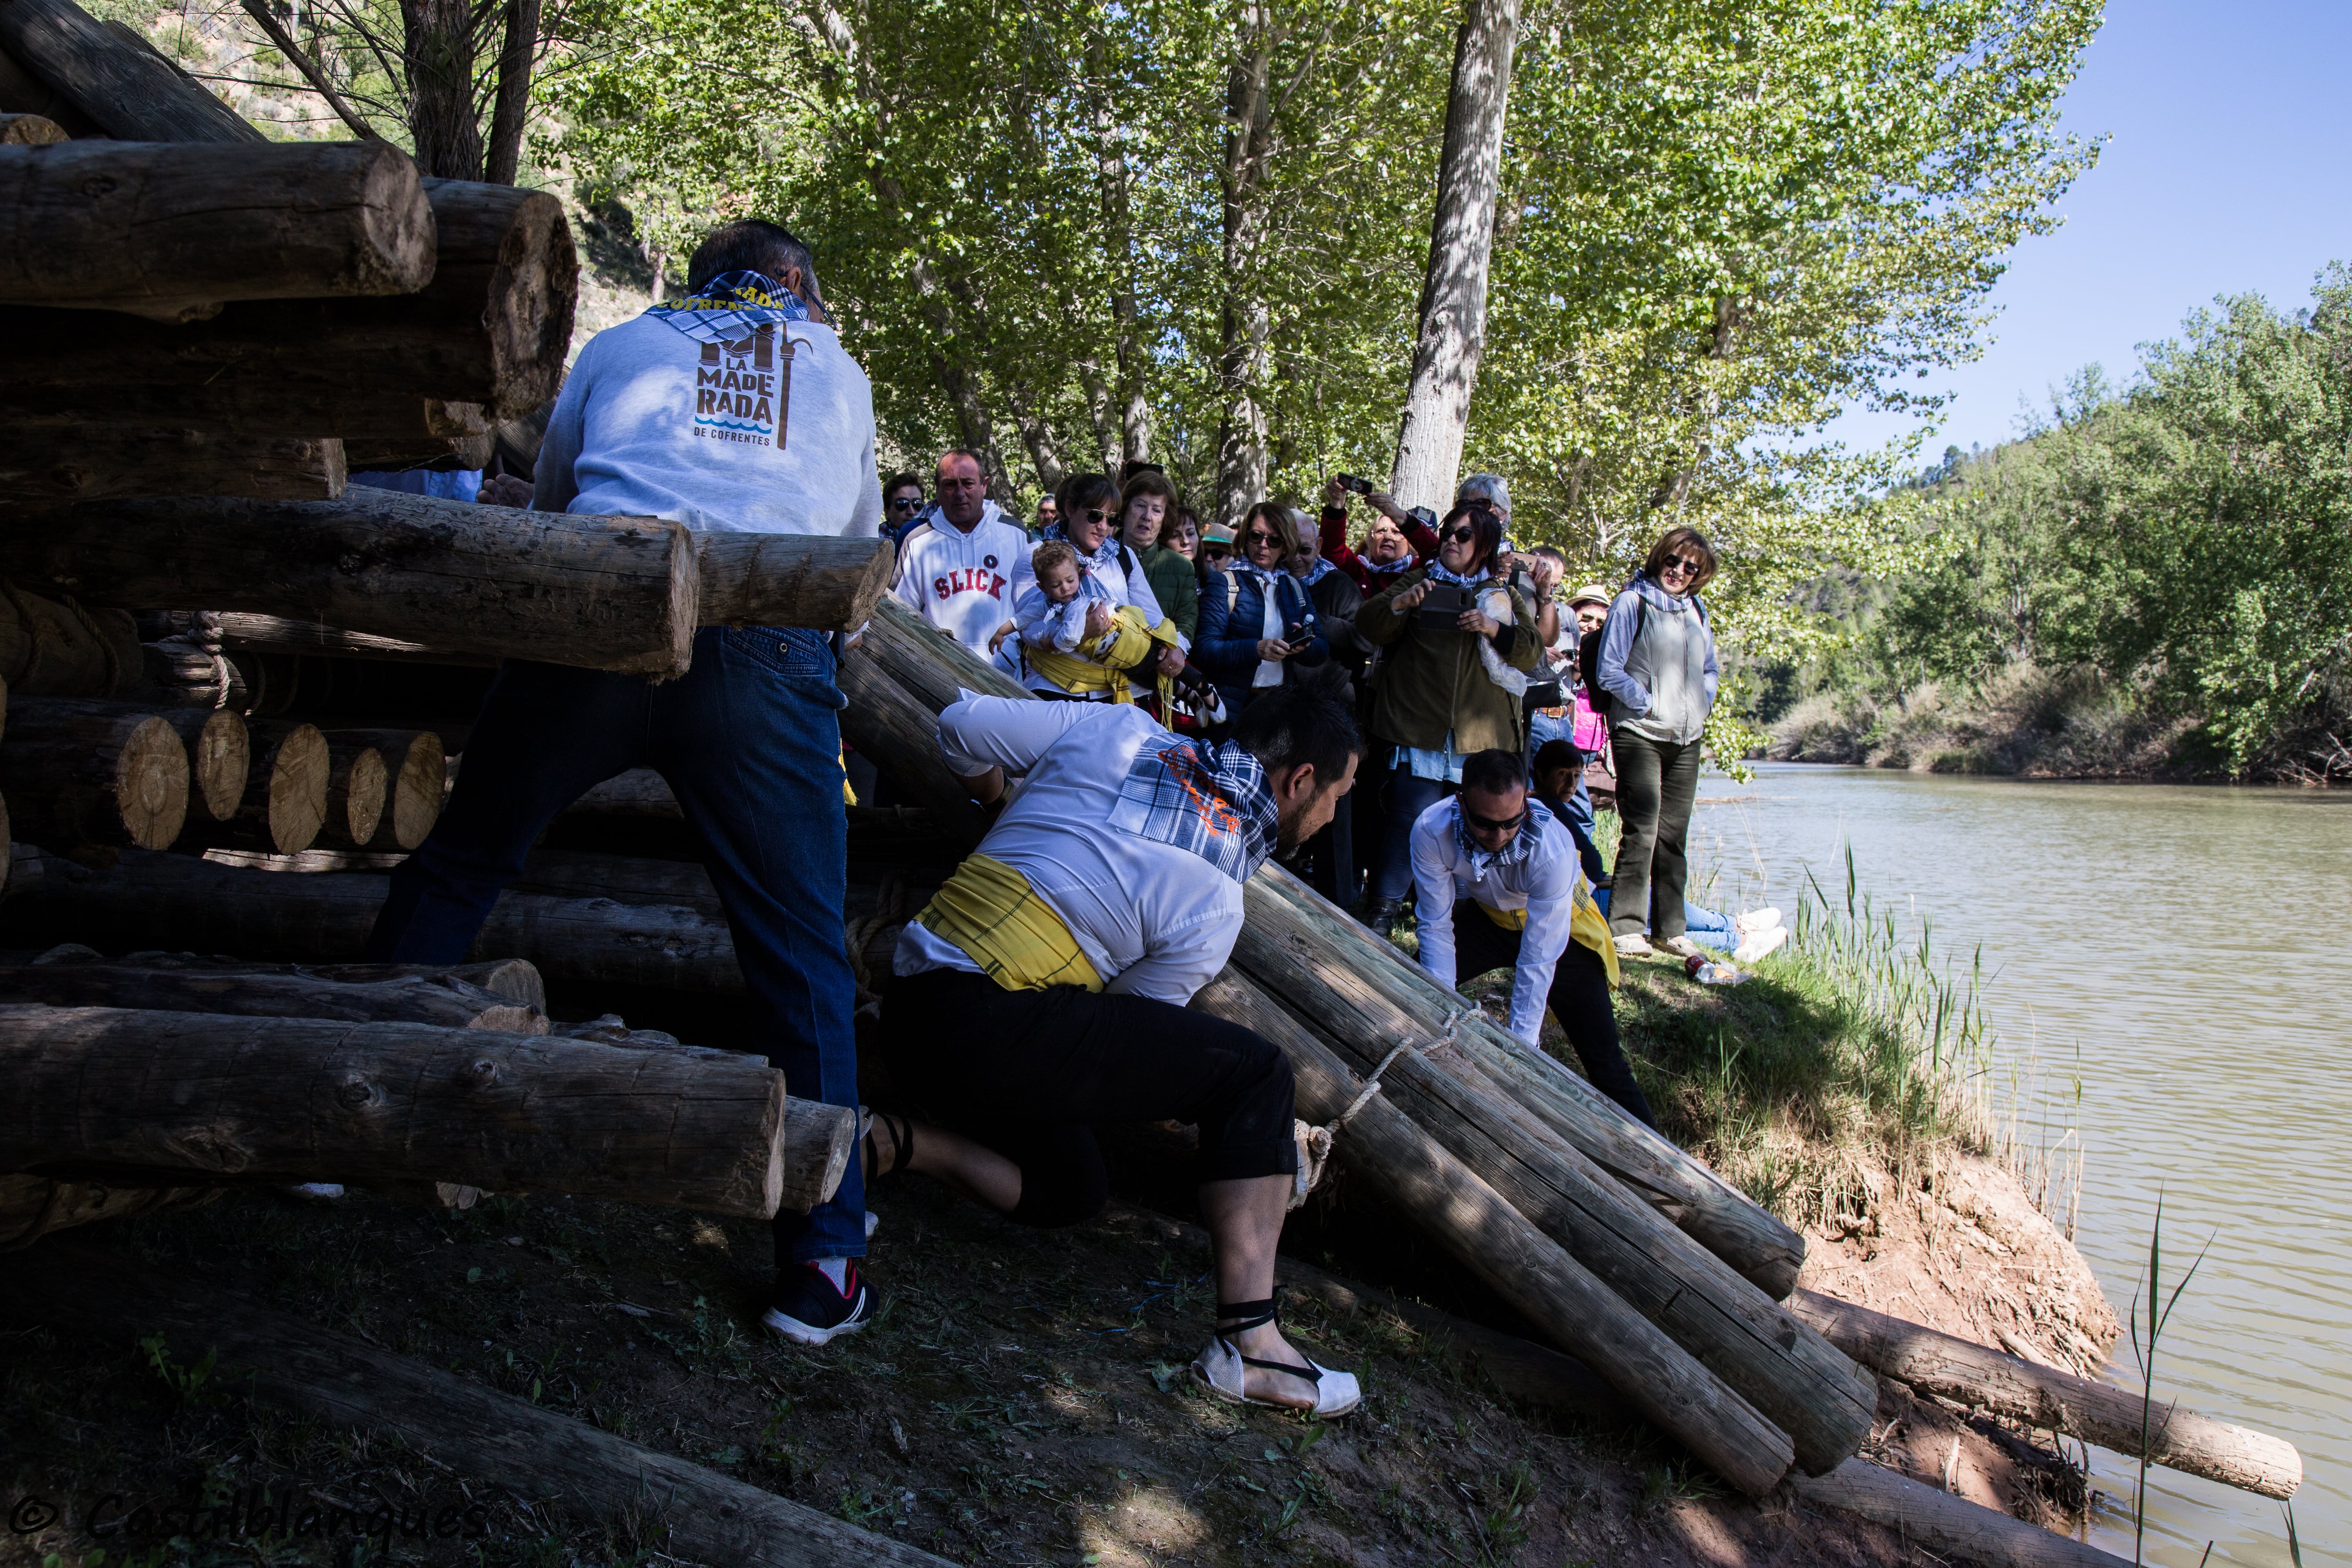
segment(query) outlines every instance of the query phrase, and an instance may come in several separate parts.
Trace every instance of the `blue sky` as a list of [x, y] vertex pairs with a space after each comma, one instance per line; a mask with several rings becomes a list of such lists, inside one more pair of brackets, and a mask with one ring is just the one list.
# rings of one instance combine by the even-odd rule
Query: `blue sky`
[[[2085, 56], [2063, 114], [2068, 130], [2109, 138], [2098, 165], [2060, 202], [2064, 226], [2019, 247], [1991, 300], [2000, 308], [1984, 357], [1944, 374], [1956, 396], [1928, 449], [1995, 444], [2014, 435], [2021, 395], [2046, 405], [2047, 390], [2092, 361], [2119, 382], [2137, 364], [2135, 344], [2173, 335], [2185, 314], [2222, 292], [2259, 291], [2283, 308], [2305, 302], [2313, 276], [2330, 259], [2352, 259], [2352, 99], [2343, 75], [2352, 53], [2352, 5], [2344, 0], [2109, 0], [2105, 22]], [[1831, 434], [1855, 445], [1874, 444], [1914, 422], [1856, 413], [1833, 425]]]

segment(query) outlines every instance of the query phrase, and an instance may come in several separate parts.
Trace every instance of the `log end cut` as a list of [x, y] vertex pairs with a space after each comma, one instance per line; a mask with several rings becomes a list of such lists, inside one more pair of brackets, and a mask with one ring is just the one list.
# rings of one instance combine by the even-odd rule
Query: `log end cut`
[[190, 795], [190, 765], [186, 748], [175, 730], [163, 718], [151, 715], [137, 723], [116, 754], [114, 789], [121, 822], [132, 844], [148, 850], [164, 850], [177, 838], [185, 821]]
[[331, 770], [331, 752], [321, 733], [314, 725], [293, 725], [278, 741], [270, 759], [266, 784], [265, 821], [269, 839], [278, 854], [295, 854], [310, 847], [324, 826]]

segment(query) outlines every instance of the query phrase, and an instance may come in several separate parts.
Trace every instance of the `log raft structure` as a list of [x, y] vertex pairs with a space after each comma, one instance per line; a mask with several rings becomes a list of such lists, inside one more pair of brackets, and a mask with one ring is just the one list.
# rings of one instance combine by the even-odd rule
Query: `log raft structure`
[[[567, 517], [346, 486], [355, 468], [478, 465], [494, 432], [541, 429], [572, 333], [579, 267], [560, 204], [511, 187], [429, 180], [385, 143], [273, 144], [158, 54], [63, 0], [0, 2], [0, 1058], [15, 1091], [0, 1121], [0, 1246], [52, 1248], [51, 1286], [17, 1271], [0, 1312], [92, 1321], [134, 1300], [271, 1370], [256, 1389], [278, 1404], [459, 1452], [527, 1439], [587, 1502], [623, 1500], [651, 1478], [707, 1511], [719, 1556], [769, 1563], [930, 1560], [728, 1481], [299, 1325], [119, 1272], [126, 1266], [48, 1234], [270, 1183], [337, 1180], [446, 1207], [488, 1193], [576, 1194], [756, 1217], [824, 1201], [854, 1155], [854, 1114], [799, 1099], [764, 1060], [601, 1019], [560, 1023], [581, 995], [740, 997], [743, 984], [722, 910], [657, 773], [607, 780], [557, 822], [461, 963], [355, 964], [397, 864], [426, 840], [463, 757], [467, 712], [505, 658], [670, 679], [688, 668], [701, 627], [771, 624], [861, 634], [841, 666], [844, 734], [919, 806], [856, 815], [851, 840], [953, 861], [986, 827], [936, 749], [936, 715], [963, 690], [1024, 695], [881, 595], [893, 562], [887, 542], [692, 531], [656, 518]], [[1252, 879], [1234, 958], [1193, 1005], [1260, 1032], [1290, 1058], [1306, 1117], [1345, 1121], [1336, 1154], [1360, 1185], [1425, 1231], [1550, 1342], [1486, 1347], [1571, 1401], [1647, 1421], [1739, 1489], [1892, 1521], [1971, 1562], [2087, 1562], [2018, 1522], [1899, 1480], [1861, 1460], [1881, 1378], [2136, 1453], [2137, 1405], [2120, 1392], [1796, 1289], [1804, 1238], [1273, 866]], [[2277, 1439], [2168, 1406], [2149, 1427], [2148, 1459], [2276, 1498], [2294, 1491], [2301, 1459]], [[847, 889], [854, 967], [883, 991], [898, 925], [926, 894], [901, 872]]]

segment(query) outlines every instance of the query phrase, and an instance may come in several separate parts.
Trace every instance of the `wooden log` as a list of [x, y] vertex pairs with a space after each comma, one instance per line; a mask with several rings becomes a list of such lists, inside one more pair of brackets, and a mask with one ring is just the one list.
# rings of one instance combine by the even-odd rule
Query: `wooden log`
[[1790, 1485], [1797, 1499], [1809, 1507], [1843, 1512], [1895, 1529], [1940, 1558], [1980, 1564], [1988, 1568], [2128, 1568], [2127, 1560], [1853, 1458], [1823, 1478], [1795, 1478]]
[[38, 114], [27, 113], [0, 113], [0, 147], [28, 147], [56, 144], [68, 140], [67, 132], [55, 122]]
[[[0, 412], [42, 420], [177, 426], [252, 436], [336, 437], [402, 443], [489, 436], [498, 420], [533, 409], [553, 396], [561, 382], [577, 296], [578, 262], [560, 202], [543, 192], [431, 179], [424, 184], [437, 235], [437, 264], [429, 285], [411, 296], [231, 303], [213, 318], [163, 330], [140, 320], [34, 307], [0, 308]], [[383, 466], [373, 453], [354, 467]]]
[[131, 1217], [171, 1208], [192, 1206], [217, 1196], [220, 1188], [205, 1186], [131, 1186], [61, 1181], [32, 1174], [0, 1174], [0, 1254], [16, 1250], [54, 1231], [103, 1220]]
[[243, 800], [251, 771], [251, 739], [243, 717], [227, 709], [166, 709], [159, 714], [181, 735], [189, 753], [194, 805], [213, 822], [233, 819]]
[[517, 891], [574, 899], [607, 899], [627, 905], [661, 905], [692, 910], [712, 919], [723, 914], [716, 888], [705, 868], [697, 862], [664, 860], [593, 852], [533, 848], [526, 858], [521, 877], [513, 886]]
[[107, 134], [96, 122], [75, 107], [69, 100], [33, 74], [5, 49], [0, 47], [0, 110], [18, 118], [47, 120], [69, 138], [101, 137]]
[[655, 769], [632, 769], [592, 787], [568, 808], [568, 813], [589, 816], [613, 816], [682, 820], [683, 815], [666, 780]]
[[[1485, 1079], [1489, 1090], [1525, 1106], [1536, 1119], [1778, 1300], [1792, 1290], [1806, 1251], [1803, 1237], [1661, 1136], [1632, 1121], [1585, 1080], [1546, 1054], [1527, 1047], [1475, 1012], [1456, 1035], [1461, 1054]], [[1247, 889], [1250, 931], [1265, 947], [1270, 964], [1287, 969], [1289, 952], [1314, 952], [1317, 973], [1340, 981], [1349, 994], [1332, 998], [1332, 1005], [1349, 1011], [1360, 1006], [1387, 1007], [1433, 1031], [1465, 1009], [1457, 991], [1442, 984], [1282, 868], [1271, 867]]]
[[16, 512], [0, 519], [0, 572], [25, 584], [127, 607], [192, 604], [289, 616], [477, 653], [659, 676], [681, 674], [690, 661], [698, 589], [694, 538], [682, 525], [657, 520], [528, 512], [357, 488], [334, 501], [274, 502], [226, 498], [158, 499]]
[[436, 276], [436, 223], [413, 161], [387, 142], [361, 142], [215, 145], [91, 141], [53, 147], [0, 147], [0, 300], [14, 304], [118, 310], [173, 323], [215, 314], [226, 301], [413, 294]]
[[190, 429], [153, 429], [89, 424], [47, 425], [16, 421], [0, 442], [0, 483], [12, 504], [47, 504], [159, 495], [223, 495], [292, 500], [333, 499], [342, 494], [348, 476], [342, 443], [331, 437], [234, 437]]
[[386, 812], [390, 784], [383, 753], [374, 746], [329, 743], [329, 773], [321, 840], [334, 847], [360, 847], [376, 837]]
[[[147, 970], [296, 977], [335, 984], [367, 985], [423, 979], [451, 987], [470, 987], [523, 1009], [544, 1016], [548, 1002], [543, 979], [529, 961], [509, 959], [453, 965], [347, 963], [295, 964], [265, 963], [161, 951], [131, 952], [114, 961], [94, 956], [86, 950], [82, 955], [51, 957], [47, 952], [33, 961], [41, 968], [76, 963], [117, 963]], [[520, 1026], [512, 1032], [535, 1032]]]
[[[481, 470], [490, 466], [495, 446], [494, 430], [488, 427], [458, 434], [355, 438], [345, 441], [346, 459], [352, 472], [400, 471], [419, 467], [458, 471]], [[425, 424], [431, 428], [466, 424], [480, 416], [479, 405], [428, 400], [424, 404]]]
[[[1990, 1412], [2029, 1426], [2063, 1432], [2134, 1458], [2141, 1454], [2142, 1405], [2139, 1395], [2031, 1362], [1835, 1298], [1801, 1289], [1790, 1299], [1790, 1310], [1857, 1361], [1916, 1389]], [[2148, 1461], [2277, 1500], [2293, 1497], [2304, 1475], [2298, 1449], [2283, 1440], [2166, 1403], [2157, 1405], [2149, 1417]]]
[[[1354, 1179], [1423, 1222], [1433, 1238], [1572, 1355], [1591, 1366], [1643, 1415], [1743, 1492], [1762, 1496], [1786, 1474], [1793, 1458], [1790, 1439], [1716, 1373], [1628, 1305], [1529, 1221], [1500, 1193], [1441, 1148], [1384, 1097], [1374, 1097], [1341, 1131], [1335, 1152]], [[1253, 1029], [1285, 1051], [1296, 1074], [1300, 1113], [1311, 1120], [1328, 1121], [1353, 1101], [1361, 1085], [1323, 1045], [1264, 993], [1229, 966], [1194, 998], [1192, 1006]]]
[[0, 47], [102, 128], [108, 136], [126, 141], [267, 143], [268, 138], [135, 35], [104, 26], [68, 0], [7, 0], [0, 5]]
[[136, 624], [127, 610], [86, 606], [69, 596], [50, 596], [0, 580], [0, 678], [12, 696], [109, 697], [142, 672], [143, 661]]
[[15, 805], [15, 831], [59, 849], [89, 845], [132, 845], [152, 850], [165, 847], [177, 837], [185, 820], [191, 786], [187, 747], [168, 721], [151, 713], [114, 710], [110, 705], [23, 704], [12, 712], [0, 755], [0, 790]]
[[499, 659], [487, 655], [462, 654], [408, 641], [277, 616], [240, 612], [226, 612], [218, 615], [222, 646], [228, 649], [315, 658], [356, 658], [392, 662], [435, 664], [473, 668], [495, 668]]
[[489, 1477], [533, 1503], [550, 1500], [565, 1515], [590, 1520], [625, 1517], [661, 1534], [664, 1554], [683, 1561], [756, 1568], [952, 1568], [948, 1561], [697, 1465], [632, 1444], [597, 1427], [192, 1281], [184, 1271], [167, 1278], [110, 1252], [51, 1243], [42, 1250], [42, 1268], [0, 1275], [0, 1309], [17, 1323], [45, 1323], [119, 1349], [153, 1332], [191, 1356], [202, 1346], [218, 1356], [218, 1375], [268, 1405], [413, 1448], [450, 1474]]
[[331, 746], [366, 746], [382, 753], [386, 772], [386, 799], [375, 833], [364, 842], [368, 847], [382, 851], [409, 852], [422, 844], [437, 820], [446, 796], [446, 756], [441, 737], [436, 731], [375, 729], [337, 729], [324, 732]]
[[765, 625], [852, 632], [866, 622], [888, 584], [896, 551], [889, 541], [788, 534], [704, 531], [696, 535], [700, 554], [699, 621], [704, 625]]
[[450, 1180], [500, 1192], [561, 1193], [761, 1217], [774, 1214], [782, 1188], [783, 1079], [762, 1060], [724, 1052], [650, 1051], [577, 1040], [406, 1023], [358, 1023], [111, 1008], [0, 1005], [0, 1055], [12, 1090], [0, 1115], [0, 1169], [62, 1176], [131, 1173], [342, 1181]]
[[[0, 902], [0, 941], [33, 947], [73, 940], [109, 951], [182, 948], [199, 931], [207, 949], [256, 960], [332, 964], [347, 958], [364, 943], [389, 886], [385, 877], [362, 875], [293, 875], [217, 864], [183, 855], [146, 855], [125, 850], [113, 868], [100, 871], [26, 848], [12, 863], [10, 895]], [[554, 984], [633, 985], [725, 996], [741, 995], [743, 981], [726, 923], [688, 910], [509, 892], [495, 907], [469, 956], [479, 963], [505, 957], [529, 960]]]
[[362, 1022], [402, 1022], [528, 1035], [546, 1035], [550, 1026], [542, 1012], [448, 975], [406, 975], [361, 982], [334, 979], [298, 969], [271, 972], [214, 966], [155, 967], [127, 962], [39, 964], [0, 968], [0, 1002], [66, 1007], [110, 1007]]
[[317, 838], [326, 818], [331, 755], [320, 731], [309, 724], [266, 721], [250, 726], [254, 762], [246, 790], [230, 819], [276, 853], [289, 854], [308, 849]]
[[[1707, 1365], [1793, 1440], [1797, 1462], [1809, 1473], [1825, 1473], [1862, 1446], [1875, 1409], [1875, 1382], [1820, 1336], [1493, 1083], [1477, 1065], [1452, 1052], [1442, 1064], [1426, 1053], [1400, 1059], [1384, 1076], [1386, 1098], [1614, 1291]], [[1436, 1044], [1467, 1005], [1455, 995], [1452, 1008], [1409, 1008], [1370, 978], [1397, 966], [1377, 952], [1337, 958], [1265, 891], [1288, 875], [1270, 866], [1248, 888], [1249, 917], [1234, 950], [1234, 964], [1300, 1019], [1352, 1069], [1366, 1073], [1396, 1046], [1410, 1041]], [[937, 755], [935, 702], [943, 707], [961, 689], [983, 690], [1010, 684], [885, 601], [843, 668], [845, 736], [949, 820], [961, 791]], [[919, 696], [898, 679], [903, 671], [920, 686]]]

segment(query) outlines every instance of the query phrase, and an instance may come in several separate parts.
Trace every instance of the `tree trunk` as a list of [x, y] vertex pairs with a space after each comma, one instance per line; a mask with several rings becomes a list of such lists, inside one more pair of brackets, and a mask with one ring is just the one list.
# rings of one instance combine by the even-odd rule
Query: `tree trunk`
[[1262, 0], [1243, 0], [1243, 51], [1229, 69], [1224, 153], [1221, 173], [1223, 225], [1220, 392], [1223, 403], [1219, 444], [1215, 520], [1238, 530], [1248, 507], [1266, 498], [1269, 467], [1266, 416], [1259, 394], [1270, 370], [1271, 313], [1255, 272], [1270, 219], [1263, 192], [1273, 130], [1272, 48], [1265, 37], [1273, 26]]
[[896, 553], [890, 541], [776, 533], [706, 531], [696, 534], [699, 563], [698, 624], [779, 626], [850, 632], [863, 625], [888, 585]]
[[782, 1187], [783, 1079], [761, 1058], [718, 1051], [656, 1050], [468, 1028], [89, 1007], [0, 1006], [0, 1054], [12, 1090], [0, 1121], [0, 1169], [100, 1179], [113, 1172], [341, 1181], [451, 1180], [493, 1191], [557, 1193], [761, 1217], [774, 1215]]
[[41, 1322], [118, 1346], [159, 1331], [174, 1346], [206, 1346], [218, 1354], [222, 1377], [269, 1405], [397, 1443], [456, 1475], [498, 1477], [519, 1495], [556, 1499], [566, 1514], [585, 1520], [626, 1517], [661, 1532], [665, 1555], [739, 1568], [952, 1568], [947, 1561], [692, 1463], [629, 1443], [594, 1426], [204, 1286], [147, 1271], [110, 1252], [58, 1246], [43, 1253], [43, 1268], [14, 1270], [0, 1286], [0, 1305], [16, 1322]]
[[206, 834], [197, 841], [221, 841], [256, 845], [271, 853], [295, 854], [311, 847], [325, 824], [331, 788], [331, 752], [320, 731], [308, 723], [260, 721], [250, 725], [249, 741], [253, 763], [243, 797], [229, 820], [228, 829]]
[[1044, 492], [1050, 494], [1057, 490], [1066, 474], [1054, 429], [1034, 406], [1030, 395], [1017, 381], [1006, 387], [1007, 401]]
[[[504, 39], [499, 60], [490, 135], [487, 151], [485, 180], [491, 184], [514, 184], [530, 113], [532, 74], [538, 51], [541, 8], [541, 0], [506, 0]], [[660, 288], [660, 265], [656, 261], [655, 288]]]
[[376, 837], [385, 814], [390, 787], [384, 754], [373, 746], [329, 743], [328, 786], [320, 840], [335, 848], [362, 848]]
[[[1811, 1291], [1798, 1291], [1790, 1300], [1791, 1310], [1853, 1358], [1924, 1394], [1984, 1409], [2023, 1425], [2072, 1435], [2131, 1457], [2142, 1452], [2142, 1398], [2124, 1390], [2021, 1360], [1948, 1334]], [[2155, 1407], [2148, 1427], [2148, 1461], [2278, 1500], [2291, 1498], [2304, 1476], [2300, 1454], [2288, 1442], [2184, 1409], [2168, 1401]]]
[[152, 968], [135, 963], [57, 963], [0, 969], [0, 1002], [65, 1007], [107, 1007], [350, 1022], [406, 1022], [452, 1029], [482, 1029], [521, 1035], [546, 1035], [550, 1027], [543, 1013], [446, 974], [432, 978], [407, 976], [358, 983], [327, 979], [313, 972], [267, 972], [210, 967]]
[[348, 476], [343, 445], [334, 438], [226, 437], [197, 430], [126, 428], [113, 426], [18, 424], [12, 428], [0, 457], [0, 487], [18, 503], [59, 503], [161, 495], [219, 495], [289, 500], [331, 500], [342, 495]]
[[46, 696], [106, 698], [142, 673], [144, 659], [135, 622], [126, 610], [87, 607], [69, 596], [48, 597], [0, 580], [0, 683], [11, 697]]
[[[18, 947], [80, 942], [105, 951], [178, 950], [197, 931], [208, 949], [256, 960], [334, 964], [362, 949], [389, 888], [383, 875], [284, 873], [219, 864], [179, 855], [142, 855], [126, 849], [113, 869], [99, 872], [25, 846], [12, 860], [9, 897], [0, 903], [0, 937]], [[509, 892], [502, 895], [473, 946], [474, 960], [528, 959], [555, 985], [628, 985], [730, 997], [742, 994], [743, 982], [727, 925], [689, 910]]]
[[656, 520], [527, 512], [383, 491], [354, 489], [334, 502], [271, 502], [236, 499], [157, 499], [0, 515], [0, 572], [28, 584], [54, 584], [97, 601], [131, 607], [189, 604], [289, 616], [469, 652], [658, 676], [680, 674], [690, 661], [698, 591], [695, 536], [680, 524]]
[[[187, 971], [197, 974], [276, 976], [351, 986], [385, 985], [408, 981], [424, 981], [450, 989], [484, 992], [520, 1011], [545, 1016], [547, 1002], [544, 983], [536, 967], [525, 960], [512, 959], [458, 964], [347, 963], [274, 963], [189, 954], [152, 952], [134, 955], [136, 968], [149, 973]], [[59, 957], [37, 965], [42, 972], [79, 963], [105, 965], [117, 960]], [[515, 1027], [510, 1032], [533, 1033], [530, 1027]], [[132, 966], [134, 959], [124, 959], [120, 963]]]
[[[472, 435], [547, 403], [561, 384], [578, 294], [578, 260], [561, 204], [551, 195], [499, 185], [425, 180], [437, 254], [431, 282], [413, 295], [229, 304], [214, 319], [163, 330], [148, 322], [79, 310], [0, 308], [0, 411], [46, 421], [181, 426], [234, 434], [414, 439]], [[426, 400], [450, 405], [427, 414]]]
[[242, 716], [226, 709], [184, 708], [165, 710], [160, 715], [180, 733], [189, 752], [194, 807], [200, 807], [205, 817], [217, 823], [234, 817], [246, 792], [251, 766], [251, 744], [247, 727]]
[[1390, 491], [1403, 507], [1425, 505], [1443, 512], [1452, 502], [1483, 345], [1495, 216], [1519, 0], [1469, 0], [1457, 37], [1429, 256], [1406, 405]]
[[[1109, 300], [1119, 382], [1120, 460], [1149, 460], [1151, 435], [1145, 350], [1141, 339], [1130, 201], [1130, 173], [1119, 142], [1120, 131], [1108, 94], [1097, 99], [1093, 128], [1105, 248], [1114, 275]], [[1119, 467], [1108, 464], [1106, 471], [1116, 477]]]
[[163, 146], [89, 141], [44, 151], [0, 152], [0, 300], [8, 303], [126, 311], [168, 323], [210, 316], [226, 301], [414, 293], [435, 276], [437, 230], [413, 162], [382, 142]]
[[461, 654], [416, 643], [277, 616], [241, 612], [219, 612], [220, 646], [226, 649], [310, 658], [338, 658], [489, 668], [495, 668], [500, 661], [495, 657], [478, 654]]
[[186, 815], [190, 787], [189, 752], [178, 732], [161, 717], [94, 705], [86, 712], [79, 705], [35, 708], [28, 704], [12, 713], [0, 751], [0, 794], [10, 803], [13, 832], [64, 851], [84, 845], [131, 846], [160, 851], [178, 837]]
[[438, 733], [431, 731], [337, 730], [323, 732], [331, 746], [370, 746], [382, 753], [386, 772], [386, 800], [375, 834], [365, 842], [367, 847], [382, 851], [409, 852], [422, 844], [437, 820], [447, 793], [445, 747]]
[[419, 165], [427, 175], [478, 182], [484, 175], [484, 147], [474, 101], [476, 62], [480, 45], [467, 0], [400, 0], [404, 35], [403, 59], [408, 91], [407, 119]]
[[1103, 473], [1115, 477], [1119, 471], [1122, 460], [1122, 436], [1113, 412], [1111, 393], [1097, 360], [1088, 354], [1075, 361], [1087, 400], [1090, 426]]
[[133, 33], [104, 26], [68, 0], [9, 0], [0, 6], [0, 47], [98, 124], [108, 136], [125, 141], [266, 143], [268, 138]]

